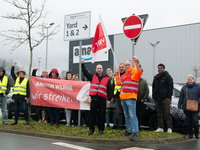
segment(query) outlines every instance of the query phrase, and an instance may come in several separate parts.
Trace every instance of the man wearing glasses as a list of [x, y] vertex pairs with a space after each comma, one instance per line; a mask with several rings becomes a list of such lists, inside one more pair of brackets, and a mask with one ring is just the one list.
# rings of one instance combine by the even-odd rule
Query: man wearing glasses
[[[133, 56], [133, 61], [135, 62], [136, 68], [133, 66], [130, 60], [126, 60], [124, 64], [125, 66], [125, 72], [120, 78], [120, 71], [118, 68], [115, 75], [116, 79], [116, 82], [118, 86], [121, 86], [120, 95], [121, 103], [123, 110], [125, 118], [126, 126], [126, 132], [122, 135], [125, 136], [132, 136], [132, 137], [129, 139], [134, 141], [138, 139], [139, 139], [138, 132], [138, 120], [136, 114], [136, 103], [138, 90], [139, 80], [143, 72], [140, 66], [136, 56]], [[131, 128], [133, 128], [133, 136], [132, 134]]]

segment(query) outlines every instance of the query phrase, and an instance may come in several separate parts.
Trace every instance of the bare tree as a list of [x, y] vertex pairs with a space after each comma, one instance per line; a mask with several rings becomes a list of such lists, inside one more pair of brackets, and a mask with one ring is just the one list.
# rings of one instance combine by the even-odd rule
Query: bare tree
[[[14, 81], [11, 75], [11, 68], [13, 64], [13, 61], [12, 60], [8, 60], [1, 58], [0, 59], [0, 66], [4, 68], [6, 73], [5, 75], [8, 77], [10, 84], [13, 88], [14, 85]], [[15, 68], [15, 72], [17, 72], [20, 68], [20, 66], [16, 65]]]
[[[44, 11], [45, 5], [47, 0], [42, 0], [41, 6], [39, 9], [34, 6], [32, 2], [32, 0], [3, 0], [6, 2], [10, 4], [18, 10], [18, 13], [10, 13], [5, 16], [2, 16], [3, 18], [13, 20], [24, 22], [24, 26], [19, 28], [20, 29], [12, 29], [5, 31], [1, 31], [0, 34], [2, 36], [5, 38], [4, 41], [7, 44], [14, 44], [11, 51], [15, 50], [24, 44], [28, 44], [30, 52], [30, 58], [29, 73], [29, 77], [30, 79], [32, 65], [33, 49], [39, 45], [40, 45], [43, 40], [48, 36], [49, 37], [56, 34], [58, 31], [60, 25], [58, 25], [54, 28], [52, 30], [48, 35], [46, 35], [43, 28], [46, 24], [45, 25], [44, 20], [46, 17], [47, 13], [44, 13]], [[29, 103], [28, 107], [29, 113], [29, 119], [31, 114], [30, 100]]]
[[200, 75], [200, 67], [194, 66], [192, 69], [192, 70], [194, 73], [195, 79], [197, 83], [197, 79]]

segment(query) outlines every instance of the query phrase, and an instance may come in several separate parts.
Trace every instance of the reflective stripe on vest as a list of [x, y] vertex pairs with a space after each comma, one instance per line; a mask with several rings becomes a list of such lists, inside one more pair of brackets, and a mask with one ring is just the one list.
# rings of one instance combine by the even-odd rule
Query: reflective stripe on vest
[[118, 90], [120, 93], [121, 86], [118, 86], [116, 83], [116, 78], [114, 78], [115, 87], [114, 88], [114, 94], [115, 96]]
[[89, 95], [92, 96], [98, 95], [104, 98], [107, 98], [107, 86], [109, 78], [107, 77], [103, 77], [103, 78], [100, 83], [99, 85], [99, 79], [97, 75], [95, 74], [94, 73], [92, 81], [90, 85], [90, 90]]
[[16, 81], [15, 82], [13, 94], [15, 95], [18, 94], [22, 95], [26, 95], [26, 91], [28, 79], [26, 78], [25, 77], [21, 83], [20, 85], [19, 81], [20, 83], [20, 77], [17, 77]]
[[123, 93], [136, 93], [137, 94], [138, 93], [138, 89], [139, 81], [135, 81], [131, 80], [131, 72], [129, 72], [126, 76], [124, 80], [124, 74], [121, 78], [122, 82], [122, 88], [121, 88]]
[[8, 80], [7, 76], [4, 76], [2, 80], [1, 82], [0, 80], [1, 90], [0, 88], [0, 93], [1, 93], [5, 94], [7, 89]]

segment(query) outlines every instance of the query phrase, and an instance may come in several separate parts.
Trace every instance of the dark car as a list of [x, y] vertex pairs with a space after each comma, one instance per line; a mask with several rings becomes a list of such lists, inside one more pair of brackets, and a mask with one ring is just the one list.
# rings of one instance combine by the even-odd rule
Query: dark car
[[[14, 115], [15, 117], [15, 103], [13, 99], [11, 98], [9, 99], [7, 99], [7, 107], [8, 115], [8, 119], [12, 119], [13, 117]], [[38, 106], [31, 105], [31, 118], [34, 120], [39, 120], [38, 117]], [[65, 112], [63, 108], [60, 108], [60, 120], [66, 119], [65, 116]], [[19, 117], [24, 117], [24, 115], [22, 105], [20, 105], [19, 110]], [[42, 117], [44, 118], [45, 115], [45, 111], [42, 111]], [[27, 101], [27, 109], [28, 107], [28, 99]]]
[[[13, 89], [12, 87], [8, 95], [7, 96], [7, 105], [8, 119], [12, 119], [13, 117], [14, 115], [15, 117], [15, 102], [12, 98], [13, 92], [14, 87]], [[31, 118], [34, 120], [39, 120], [38, 117], [38, 106], [31, 105]], [[65, 114], [65, 112], [63, 108], [61, 108], [60, 111], [60, 120], [66, 119]], [[20, 105], [19, 110], [19, 117], [24, 117], [24, 115], [22, 105]], [[44, 119], [45, 113], [45, 111], [42, 111], [42, 116]], [[28, 107], [28, 99], [27, 101], [27, 109]]]
[[[156, 130], [158, 126], [157, 123], [157, 112], [156, 112], [154, 100], [152, 98], [152, 87], [153, 86], [149, 85], [149, 91], [150, 91], [149, 95], [147, 99], [145, 99], [144, 103], [143, 112], [143, 116], [141, 125], [148, 126], [152, 130]], [[178, 119], [172, 116], [172, 120], [173, 128], [174, 131], [179, 130], [186, 130], [187, 128], [186, 124], [186, 120]], [[178, 100], [178, 96], [176, 97], [172, 96], [172, 101], [171, 106], [177, 108]], [[178, 91], [175, 87], [173, 92], [177, 95], [180, 95], [180, 90], [178, 94]], [[200, 124], [200, 112], [199, 114], [199, 126]], [[166, 124], [164, 120], [164, 122], [166, 128]]]

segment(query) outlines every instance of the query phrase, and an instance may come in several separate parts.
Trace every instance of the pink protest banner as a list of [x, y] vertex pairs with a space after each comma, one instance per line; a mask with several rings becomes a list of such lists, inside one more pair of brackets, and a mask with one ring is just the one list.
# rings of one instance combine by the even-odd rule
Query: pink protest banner
[[49, 79], [37, 77], [32, 76], [30, 80], [30, 95], [31, 105], [44, 106], [50, 107], [67, 108], [69, 109], [88, 110], [90, 109], [88, 104], [89, 102], [89, 94], [90, 82], [80, 81], [67, 80]]

